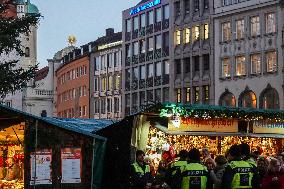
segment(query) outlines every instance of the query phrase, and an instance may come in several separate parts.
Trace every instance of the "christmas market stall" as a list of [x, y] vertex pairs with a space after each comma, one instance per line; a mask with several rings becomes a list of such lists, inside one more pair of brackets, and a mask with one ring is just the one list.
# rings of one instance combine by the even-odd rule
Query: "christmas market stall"
[[162, 158], [174, 157], [181, 149], [189, 150], [193, 148], [201, 149], [208, 148], [212, 156], [226, 153], [229, 148], [234, 144], [246, 143], [250, 145], [252, 151], [256, 151], [263, 156], [272, 156], [284, 151], [284, 111], [278, 110], [267, 110], [235, 108], [205, 105], [184, 105], [167, 103], [151, 106], [136, 114], [127, 117], [123, 120], [110, 126], [96, 132], [96, 134], [106, 137], [108, 140], [105, 159], [108, 164], [104, 166], [104, 173], [109, 175], [103, 177], [103, 183], [107, 183], [109, 188], [113, 188], [112, 183], [109, 178], [116, 180], [114, 183], [121, 183], [121, 186], [116, 188], [123, 188], [127, 187], [129, 172], [129, 166], [134, 160], [135, 150], [140, 149], [145, 151], [148, 157], [156, 170], [159, 162]]
[[66, 119], [46, 118], [34, 116], [5, 106], [0, 105], [0, 188], [5, 189], [29, 189], [33, 188], [48, 189], [80, 189], [101, 188], [101, 183], [103, 163], [106, 142], [105, 138], [91, 133], [91, 131], [97, 130], [107, 126], [113, 123], [112, 121], [102, 120]]

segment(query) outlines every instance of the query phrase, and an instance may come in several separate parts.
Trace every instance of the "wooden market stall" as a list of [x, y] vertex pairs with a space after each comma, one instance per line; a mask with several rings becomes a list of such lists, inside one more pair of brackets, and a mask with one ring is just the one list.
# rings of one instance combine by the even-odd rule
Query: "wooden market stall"
[[19, 189], [34, 189], [38, 188], [45, 189], [101, 189], [101, 182], [106, 141], [106, 138], [90, 133], [93, 131], [107, 126], [113, 123], [112, 121], [102, 120], [67, 119], [45, 118], [35, 116], [4, 106], [0, 105], [0, 188], [8, 189], [12, 188]]
[[247, 143], [251, 146], [252, 150], [257, 150], [261, 152], [261, 155], [269, 156], [284, 151], [284, 111], [280, 110], [264, 110], [222, 107], [218, 106], [190, 105], [184, 105], [168, 103], [163, 103], [149, 107], [142, 111], [127, 117], [123, 120], [101, 130], [94, 132], [99, 135], [108, 138], [105, 159], [107, 163], [104, 164], [103, 186], [107, 189], [112, 188], [129, 188], [129, 181], [130, 165], [134, 160], [135, 151], [138, 149], [144, 150], [149, 157], [155, 159], [162, 159], [162, 152], [172, 149], [177, 153], [183, 149], [189, 150], [194, 147], [200, 149], [207, 147], [213, 155], [224, 154], [232, 144]]

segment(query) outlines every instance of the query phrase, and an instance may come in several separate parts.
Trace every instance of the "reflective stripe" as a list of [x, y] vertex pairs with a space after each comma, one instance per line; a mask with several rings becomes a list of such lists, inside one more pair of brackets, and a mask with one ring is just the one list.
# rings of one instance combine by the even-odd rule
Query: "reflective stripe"
[[245, 161], [232, 161], [227, 165], [231, 167], [234, 173], [234, 176], [231, 184], [231, 188], [234, 189], [248, 188], [252, 188], [253, 169], [253, 165]]

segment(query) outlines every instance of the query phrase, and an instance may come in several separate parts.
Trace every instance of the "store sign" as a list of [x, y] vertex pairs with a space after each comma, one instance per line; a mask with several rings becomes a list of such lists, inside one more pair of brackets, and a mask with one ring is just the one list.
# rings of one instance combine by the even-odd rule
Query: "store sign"
[[51, 169], [52, 153], [51, 149], [44, 149], [46, 150], [41, 150], [34, 152], [31, 153], [31, 178], [30, 185], [40, 185], [44, 184], [44, 185], [48, 184], [52, 184], [51, 173]]
[[253, 121], [253, 133], [257, 133], [274, 134], [284, 134], [284, 123], [271, 122], [265, 121]]
[[81, 183], [81, 166], [81, 148], [64, 148], [62, 149], [61, 150], [61, 156], [62, 174], [62, 178], [61, 183]]
[[109, 48], [123, 44], [122, 43], [122, 41], [117, 41], [119, 42], [115, 42], [111, 43], [98, 46], [98, 50], [101, 50]]
[[130, 15], [133, 15], [145, 10], [158, 5], [161, 3], [161, 0], [154, 0], [152, 1], [142, 5], [135, 8], [130, 11]]
[[199, 132], [238, 132], [238, 121], [233, 119], [203, 119], [180, 117], [175, 117], [173, 118], [169, 118], [168, 129], [170, 131], [180, 131]]

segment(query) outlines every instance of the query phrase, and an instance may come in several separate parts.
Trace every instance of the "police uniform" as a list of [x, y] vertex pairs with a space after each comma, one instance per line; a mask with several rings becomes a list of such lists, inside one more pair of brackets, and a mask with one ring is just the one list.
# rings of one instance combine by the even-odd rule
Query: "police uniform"
[[132, 164], [131, 184], [131, 188], [136, 189], [144, 188], [147, 183], [151, 183], [152, 181], [152, 177], [150, 171], [150, 167], [149, 165], [145, 165], [141, 166], [136, 162]]

